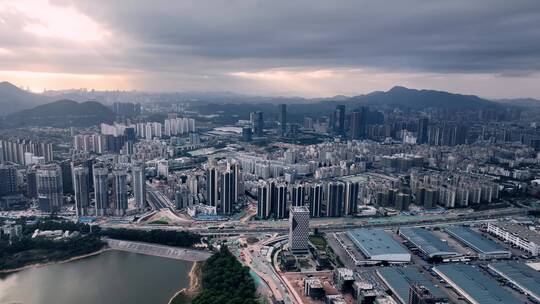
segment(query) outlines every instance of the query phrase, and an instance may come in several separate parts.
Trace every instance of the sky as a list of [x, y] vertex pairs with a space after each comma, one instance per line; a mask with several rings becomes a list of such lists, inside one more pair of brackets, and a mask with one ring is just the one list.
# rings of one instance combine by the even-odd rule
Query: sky
[[101, 0], [0, 0], [0, 81], [8, 81], [31, 90], [84, 88], [104, 90], [175, 91], [228, 91], [246, 94], [316, 97], [363, 94], [378, 90], [387, 90], [396, 85], [480, 95], [489, 98], [540, 97], [540, 0], [460, 0], [444, 1], [422, 0], [286, 0], [179, 0], [175, 1]]

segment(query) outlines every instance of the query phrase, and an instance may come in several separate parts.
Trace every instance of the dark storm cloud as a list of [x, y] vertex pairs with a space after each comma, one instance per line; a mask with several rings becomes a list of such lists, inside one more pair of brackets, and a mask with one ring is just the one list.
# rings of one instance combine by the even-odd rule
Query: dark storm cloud
[[134, 42], [126, 59], [132, 64], [146, 68], [165, 69], [183, 67], [196, 70], [208, 60], [210, 70], [278, 68], [283, 67], [369, 67], [388, 70], [405, 70], [435, 72], [481, 72], [513, 74], [535, 72], [540, 69], [540, 0], [501, 1], [497, 0], [437, 1], [250, 1], [219, 0], [215, 1], [131, 1], [101, 1], [73, 2], [60, 0], [56, 3], [75, 6], [87, 15]]

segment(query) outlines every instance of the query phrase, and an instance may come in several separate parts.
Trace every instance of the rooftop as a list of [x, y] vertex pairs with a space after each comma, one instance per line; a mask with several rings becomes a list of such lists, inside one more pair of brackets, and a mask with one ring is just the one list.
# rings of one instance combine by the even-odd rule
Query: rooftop
[[503, 262], [500, 262], [489, 264], [489, 268], [490, 268], [504, 277], [520, 288], [533, 295], [536, 299], [540, 300], [540, 273], [532, 268], [522, 263], [515, 261], [507, 261]]
[[389, 287], [402, 303], [408, 303], [410, 285], [414, 283], [421, 285], [427, 289], [434, 296], [438, 298], [446, 298], [442, 291], [438, 288], [423, 274], [414, 266], [407, 266], [405, 267], [391, 267], [381, 268], [377, 270], [378, 274], [385, 283]]
[[379, 229], [356, 229], [347, 232], [348, 236], [363, 254], [368, 258], [372, 258], [377, 256], [400, 255], [408, 255], [410, 261], [410, 253], [402, 245], [397, 242], [387, 233], [383, 230]]
[[421, 228], [400, 228], [399, 233], [410, 242], [426, 255], [431, 258], [438, 256], [442, 257], [459, 256], [461, 255], [453, 248], [445, 242], [444, 242], [428, 230]]
[[498, 227], [516, 235], [523, 239], [527, 239], [527, 240], [536, 244], [540, 245], [540, 235], [537, 231], [529, 229], [529, 226], [520, 224], [513, 222], [497, 222], [492, 224]]
[[481, 271], [474, 267], [466, 264], [443, 264], [433, 268], [435, 272], [442, 276], [446, 281], [471, 302], [486, 304], [498, 304], [521, 303], [521, 300], [515, 297], [508, 291], [500, 287], [498, 283], [492, 278], [482, 273]]
[[461, 242], [474, 250], [479, 253], [486, 254], [505, 254], [510, 252], [500, 245], [493, 241], [485, 237], [471, 229], [467, 227], [458, 226], [447, 227], [446, 232]]

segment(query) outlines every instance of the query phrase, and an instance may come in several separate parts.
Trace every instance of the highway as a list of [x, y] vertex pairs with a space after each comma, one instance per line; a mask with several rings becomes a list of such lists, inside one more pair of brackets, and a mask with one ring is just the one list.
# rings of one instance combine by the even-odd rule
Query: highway
[[111, 239], [107, 238], [106, 240], [110, 248], [117, 250], [162, 257], [191, 261], [203, 261], [207, 259], [211, 256], [211, 253], [206, 251], [174, 247], [147, 243]]

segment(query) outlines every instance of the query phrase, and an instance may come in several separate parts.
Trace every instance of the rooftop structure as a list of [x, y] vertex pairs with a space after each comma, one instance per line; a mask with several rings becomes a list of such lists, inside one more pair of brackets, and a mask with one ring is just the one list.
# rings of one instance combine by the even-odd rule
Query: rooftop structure
[[471, 229], [467, 227], [459, 226], [453, 226], [446, 229], [445, 231], [450, 235], [465, 245], [471, 248], [478, 253], [480, 258], [511, 258], [511, 252], [495, 242], [485, 237]]
[[521, 301], [506, 290], [500, 287], [498, 283], [492, 278], [484, 274], [479, 270], [472, 266], [464, 264], [444, 264], [433, 268], [434, 271], [470, 303], [495, 304], [521, 303]]
[[489, 264], [488, 267], [520, 289], [520, 290], [534, 298], [536, 301], [540, 302], [540, 273], [532, 268], [522, 263], [515, 261], [506, 261], [504, 262], [500, 262]]
[[367, 259], [378, 261], [401, 262], [410, 262], [411, 258], [411, 254], [400, 244], [393, 239], [390, 235], [383, 230], [379, 229], [356, 229], [347, 232], [347, 235]]
[[445, 242], [444, 242], [428, 230], [421, 228], [399, 228], [399, 234], [409, 241], [421, 251], [425, 255], [429, 258], [434, 258], [438, 257], [443, 258], [448, 258], [460, 256], [460, 253], [458, 252]]
[[430, 294], [438, 298], [443, 298], [445, 297], [441, 290], [434, 285], [426, 276], [419, 272], [418, 268], [414, 266], [408, 266], [404, 267], [391, 267], [381, 268], [377, 270], [377, 274], [393, 293], [402, 304], [407, 304], [408, 302], [411, 284], [418, 284], [429, 290]]

